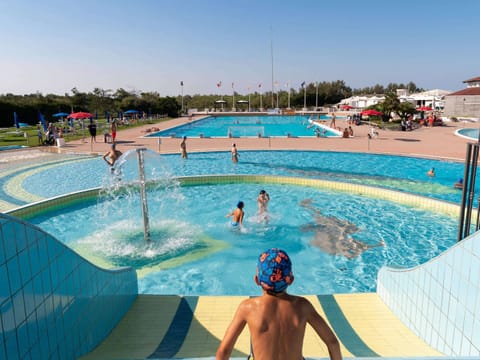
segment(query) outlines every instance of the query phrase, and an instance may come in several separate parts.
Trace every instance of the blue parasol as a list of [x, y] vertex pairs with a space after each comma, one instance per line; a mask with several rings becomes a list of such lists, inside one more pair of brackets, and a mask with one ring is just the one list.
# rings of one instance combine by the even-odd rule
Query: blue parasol
[[14, 124], [17, 129], [19, 129], [20, 126], [18, 121], [18, 117], [16, 112], [14, 112]]
[[54, 117], [65, 117], [71, 114], [63, 112], [60, 112], [52, 115]]
[[140, 111], [134, 110], [128, 110], [123, 113], [125, 114], [135, 114], [139, 112]]

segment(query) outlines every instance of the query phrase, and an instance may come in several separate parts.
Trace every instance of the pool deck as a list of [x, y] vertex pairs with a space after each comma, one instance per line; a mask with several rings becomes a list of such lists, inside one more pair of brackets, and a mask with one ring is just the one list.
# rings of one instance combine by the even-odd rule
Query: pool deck
[[[82, 360], [105, 359], [186, 358], [213, 357], [220, 340], [239, 302], [245, 298], [240, 296], [196, 297], [139, 295], [131, 310], [110, 335], [97, 349], [83, 357]], [[240, 153], [245, 150], [320, 150], [391, 154], [426, 157], [463, 161], [465, 157], [467, 144], [473, 141], [454, 135], [455, 130], [465, 127], [475, 127], [477, 124], [449, 123], [445, 126], [429, 128], [423, 127], [410, 132], [379, 130], [378, 138], [368, 139], [369, 125], [353, 126], [355, 137], [346, 139], [339, 138], [187, 138], [187, 152], [218, 151], [229, 151], [233, 142], [237, 144]], [[439, 359], [443, 356], [432, 349], [403, 325], [391, 312], [376, 294], [308, 295], [309, 299], [330, 324], [341, 341], [343, 355], [347, 358], [420, 358]], [[145, 147], [163, 153], [180, 153], [180, 138], [162, 138], [160, 145], [157, 138], [145, 138], [147, 129], [154, 127], [162, 130], [188, 122], [188, 117], [119, 131], [117, 135], [117, 148], [123, 152], [133, 148]], [[53, 147], [30, 150], [7, 151], [0, 153], [0, 165], [5, 162], [28, 162], [46, 152], [102, 154], [109, 150], [109, 144], [103, 143], [103, 136], [97, 136], [100, 142], [92, 144], [81, 140], [69, 142], [62, 148]], [[310, 358], [328, 358], [325, 347], [309, 328], [305, 339], [304, 354]], [[249, 351], [248, 331], [243, 331], [232, 357], [244, 359]], [[337, 127], [346, 127], [345, 121], [337, 119]]]
[[[248, 297], [242, 296], [191, 296], [185, 297], [171, 296], [139, 295], [131, 309], [105, 341], [92, 352], [84, 356], [81, 360], [141, 359], [213, 358], [223, 335], [234, 314], [239, 303]], [[442, 358], [442, 354], [429, 347], [398, 320], [375, 293], [356, 294], [305, 296], [329, 324], [339, 338], [342, 353], [345, 358], [416, 357]], [[311, 328], [307, 327], [303, 350], [303, 354], [308, 358], [328, 358], [327, 348]], [[249, 331], [245, 328], [236, 344], [232, 357], [245, 359], [250, 351]]]
[[[240, 162], [242, 150], [307, 150], [342, 151], [393, 154], [461, 160], [464, 160], [466, 152], [466, 144], [473, 141], [455, 135], [455, 130], [467, 127], [477, 127], [477, 124], [448, 122], [446, 126], [442, 126], [430, 128], [424, 127], [408, 132], [385, 130], [378, 130], [379, 136], [372, 139], [367, 138], [370, 128], [367, 124], [353, 127], [354, 133], [354, 138], [291, 138], [283, 137], [261, 138], [187, 138], [187, 152], [212, 151], [229, 151], [233, 142], [235, 142], [240, 153]], [[172, 120], [123, 130], [117, 134], [117, 148], [121, 151], [126, 151], [132, 148], [145, 147], [163, 153], [179, 153], [181, 138], [161, 138], [161, 144], [158, 144], [158, 138], [145, 137], [147, 129], [154, 127], [163, 130], [189, 122], [189, 118], [180, 118]], [[69, 142], [58, 151], [65, 152], [82, 152], [102, 154], [109, 150], [109, 145], [103, 142], [103, 136], [97, 136], [98, 142], [93, 144], [80, 140]], [[337, 120], [337, 126], [342, 128], [346, 127], [346, 120]]]

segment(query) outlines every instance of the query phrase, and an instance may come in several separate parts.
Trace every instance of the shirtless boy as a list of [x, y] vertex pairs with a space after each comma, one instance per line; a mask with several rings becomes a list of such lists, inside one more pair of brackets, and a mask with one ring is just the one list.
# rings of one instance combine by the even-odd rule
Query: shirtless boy
[[336, 336], [325, 321], [306, 298], [287, 294], [286, 289], [294, 280], [289, 256], [282, 250], [273, 248], [262, 253], [259, 258], [257, 268], [257, 273], [254, 278], [255, 282], [262, 287], [263, 295], [259, 297], [246, 299], [239, 306], [232, 320], [216, 353], [216, 360], [229, 359], [237, 339], [247, 324], [251, 337], [252, 356], [256, 360], [302, 360], [302, 351], [306, 325], [310, 324], [328, 348], [330, 360], [338, 360], [342, 359], [339, 342]]
[[112, 146], [111, 147], [110, 151], [109, 151], [103, 155], [103, 160], [105, 160], [109, 165], [113, 167], [115, 163], [122, 154], [122, 152], [116, 149], [115, 143], [114, 143], [110, 145]]
[[241, 201], [239, 201], [235, 210], [231, 212], [226, 215], [228, 217], [232, 217], [231, 225], [235, 227], [240, 226], [243, 224], [244, 213], [243, 209], [245, 204]]

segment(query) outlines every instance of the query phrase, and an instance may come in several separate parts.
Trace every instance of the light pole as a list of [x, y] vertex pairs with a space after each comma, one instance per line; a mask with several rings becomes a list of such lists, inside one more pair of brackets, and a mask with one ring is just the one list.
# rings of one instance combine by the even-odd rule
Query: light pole
[[236, 111], [235, 104], [235, 97], [234, 82], [232, 82], [232, 111], [234, 112]]
[[305, 111], [307, 110], [306, 103], [306, 93], [305, 80], [301, 85], [304, 90], [304, 106], [303, 110]]
[[262, 84], [260, 82], [259, 87], [260, 103], [260, 111], [264, 110], [263, 109], [262, 99], [262, 95], [261, 88]]
[[278, 83], [277, 81], [273, 84], [275, 85], [276, 93], [276, 107], [278, 110], [279, 106], [279, 94]]
[[316, 98], [315, 111], [319, 110], [318, 109], [318, 83], [317, 81], [315, 82], [316, 88]]
[[180, 83], [181, 87], [181, 112], [183, 115], [184, 111], [184, 97], [183, 88], [184, 84], [182, 80]]
[[288, 102], [287, 109], [289, 110], [291, 109], [290, 102], [290, 84], [288, 83], [286, 84], [288, 95]]

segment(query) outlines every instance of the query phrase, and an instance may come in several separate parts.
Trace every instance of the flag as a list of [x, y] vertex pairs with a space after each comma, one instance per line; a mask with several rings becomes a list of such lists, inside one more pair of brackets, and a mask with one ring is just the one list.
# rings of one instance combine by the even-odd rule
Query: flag
[[183, 81], [180, 81], [180, 85], [183, 86], [184, 85]]
[[222, 84], [222, 82], [221, 80], [218, 84], [217, 82], [217, 87], [220, 88]]
[[232, 90], [234, 87], [234, 82], [232, 82]]
[[301, 84], [302, 89], [305, 85], [305, 81], [301, 83]]
[[18, 113], [14, 112], [14, 125], [17, 129], [19, 128], [19, 124], [17, 114]]
[[41, 123], [44, 130], [45, 133], [47, 130], [47, 126], [44, 116], [40, 113], [42, 112], [38, 111], [38, 115], [40, 123]]

